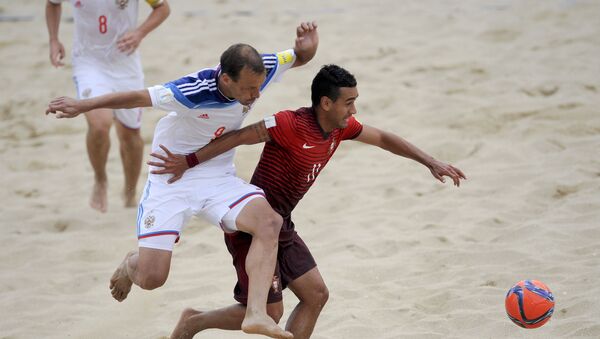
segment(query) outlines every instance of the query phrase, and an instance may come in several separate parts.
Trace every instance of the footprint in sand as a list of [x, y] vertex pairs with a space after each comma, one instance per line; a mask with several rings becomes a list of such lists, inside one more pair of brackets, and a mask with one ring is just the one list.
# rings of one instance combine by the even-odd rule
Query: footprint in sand
[[482, 39], [490, 42], [499, 43], [510, 42], [514, 40], [521, 35], [521, 32], [516, 31], [508, 29], [495, 29], [493, 30], [489, 30], [482, 33], [481, 36]]
[[574, 186], [560, 185], [556, 187], [555, 192], [553, 196], [554, 199], [562, 199], [570, 195], [578, 192], [580, 187], [576, 186]]

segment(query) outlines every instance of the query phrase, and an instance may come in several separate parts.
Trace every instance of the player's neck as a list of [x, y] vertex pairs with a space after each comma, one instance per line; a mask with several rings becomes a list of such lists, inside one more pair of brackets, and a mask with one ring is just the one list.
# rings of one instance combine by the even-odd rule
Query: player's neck
[[221, 75], [219, 75], [217, 79], [217, 88], [220, 93], [228, 99], [230, 100], [234, 100], [235, 99], [233, 96], [233, 95], [229, 89], [225, 84], [223, 80]]
[[327, 119], [326, 120], [327, 113], [320, 108], [321, 107], [317, 107], [315, 108], [314, 109], [314, 113], [318, 124], [324, 133], [328, 134], [332, 132], [335, 128], [335, 126], [331, 125]]

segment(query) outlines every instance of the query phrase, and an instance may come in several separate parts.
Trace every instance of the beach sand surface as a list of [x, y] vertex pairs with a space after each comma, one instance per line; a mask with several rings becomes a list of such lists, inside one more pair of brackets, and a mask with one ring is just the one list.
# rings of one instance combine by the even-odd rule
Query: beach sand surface
[[[282, 81], [268, 90], [245, 122], [249, 124], [283, 109], [293, 109], [310, 104], [310, 81], [323, 64], [336, 63], [355, 73], [359, 86], [358, 119], [363, 123], [399, 134], [435, 157], [461, 168], [469, 178], [458, 188], [436, 181], [423, 165], [353, 141], [345, 142], [293, 214], [298, 231], [312, 250], [331, 295], [311, 338], [319, 339], [600, 338], [600, 48], [600, 2], [593, 0], [346, 1], [342, 2], [212, 1], [172, 0], [170, 18], [140, 45], [147, 86], [163, 83], [218, 63], [219, 54], [232, 43], [248, 42], [264, 53], [292, 48], [296, 25], [303, 20], [318, 21], [321, 47], [309, 65], [288, 72]], [[3, 88], [0, 94], [0, 215], [0, 338], [167, 338], [184, 307], [211, 309], [231, 304], [235, 273], [220, 230], [199, 219], [191, 219], [175, 249], [168, 283], [154, 292], [135, 288], [122, 304], [112, 300], [108, 286], [113, 271], [128, 251], [137, 247], [135, 224], [137, 209], [122, 207], [122, 171], [115, 131], [107, 167], [109, 175], [109, 212], [102, 215], [87, 206], [93, 178], [85, 147], [86, 119], [58, 120], [43, 115], [48, 101], [59, 95], [75, 96], [68, 55], [65, 68], [55, 69], [49, 64], [43, 1], [0, 1], [0, 69]], [[557, 299], [554, 316], [543, 328], [524, 331], [509, 320], [504, 309], [504, 295], [515, 282], [534, 278], [548, 284]], [[239, 176], [249, 180], [259, 156], [261, 145], [240, 147], [235, 158]], [[165, 113], [146, 108], [142, 128], [147, 160], [155, 124]], [[70, 5], [65, 4], [59, 36], [70, 54], [73, 29]], [[210, 330], [195, 338], [247, 338], [244, 333]], [[298, 299], [286, 291], [283, 325]], [[140, 0], [140, 21], [150, 10]], [[141, 192], [148, 170], [144, 169], [137, 190]]]

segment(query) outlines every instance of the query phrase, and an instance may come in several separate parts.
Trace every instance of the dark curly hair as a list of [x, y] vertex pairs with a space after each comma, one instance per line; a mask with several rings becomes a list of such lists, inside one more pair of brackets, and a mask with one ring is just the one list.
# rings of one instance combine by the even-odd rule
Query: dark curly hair
[[311, 99], [313, 108], [318, 106], [322, 97], [325, 96], [331, 99], [332, 101], [336, 101], [340, 94], [339, 87], [356, 87], [357, 83], [354, 76], [342, 67], [332, 64], [322, 67], [313, 80], [311, 87]]

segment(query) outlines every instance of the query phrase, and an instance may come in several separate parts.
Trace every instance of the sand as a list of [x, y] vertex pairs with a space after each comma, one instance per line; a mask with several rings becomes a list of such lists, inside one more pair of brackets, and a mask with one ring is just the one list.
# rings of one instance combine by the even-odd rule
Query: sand
[[[460, 167], [470, 178], [458, 188], [436, 182], [424, 166], [357, 142], [345, 142], [293, 215], [299, 231], [312, 250], [331, 295], [314, 332], [314, 339], [474, 338], [600, 338], [600, 153], [600, 3], [594, 0], [528, 1], [358, 1], [333, 2], [215, 1], [173, 0], [171, 18], [144, 40], [140, 48], [148, 87], [217, 63], [221, 51], [234, 42], [248, 42], [266, 53], [292, 47], [295, 26], [302, 20], [318, 20], [321, 42], [317, 56], [308, 66], [290, 72], [266, 94], [245, 123], [253, 122], [282, 109], [292, 109], [309, 104], [310, 81], [321, 65], [334, 62], [354, 72], [359, 82], [358, 117], [363, 123], [398, 133], [436, 157]], [[219, 230], [200, 219], [192, 219], [175, 250], [171, 274], [165, 286], [151, 292], [135, 288], [127, 300], [119, 304], [110, 297], [108, 279], [127, 251], [136, 247], [135, 229], [136, 209], [123, 209], [120, 195], [123, 181], [115, 131], [109, 159], [109, 212], [103, 215], [87, 207], [93, 177], [84, 146], [85, 119], [59, 120], [43, 116], [46, 103], [55, 96], [75, 94], [70, 67], [53, 69], [50, 62], [42, 1], [0, 1], [0, 69], [3, 88], [0, 94], [1, 216], [0, 265], [0, 338], [163, 338], [168, 336], [185, 306], [209, 309], [231, 304], [235, 276]], [[546, 283], [556, 295], [556, 311], [551, 321], [539, 330], [524, 330], [511, 323], [504, 312], [504, 294], [516, 281], [535, 278]], [[251, 177], [261, 146], [239, 148], [236, 159], [240, 177]], [[147, 109], [143, 121], [146, 160], [155, 123], [164, 113]], [[242, 332], [207, 331], [196, 338], [247, 338]], [[73, 24], [65, 20], [61, 26], [60, 37], [70, 53]], [[297, 298], [286, 291], [284, 322]], [[63, 16], [69, 18], [72, 8], [65, 4]], [[142, 2], [140, 19], [149, 12]], [[148, 171], [144, 167], [140, 189]]]

